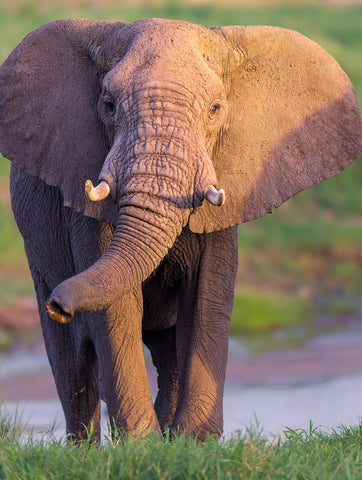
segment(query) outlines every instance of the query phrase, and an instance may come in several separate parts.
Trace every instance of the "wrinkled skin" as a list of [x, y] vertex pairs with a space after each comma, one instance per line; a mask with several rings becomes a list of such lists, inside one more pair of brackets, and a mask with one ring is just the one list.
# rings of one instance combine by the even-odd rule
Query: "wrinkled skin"
[[[208, 434], [222, 434], [222, 400], [237, 261], [237, 224], [263, 216], [296, 193], [340, 172], [362, 152], [361, 118], [352, 85], [338, 65], [324, 50], [296, 32], [268, 27], [224, 27], [211, 30], [184, 22], [161, 20], [144, 20], [131, 25], [81, 20], [65, 20], [41, 27], [26, 38], [0, 68], [0, 151], [12, 161], [11, 180], [12, 209], [22, 234], [36, 290], [46, 348], [66, 418], [67, 432], [77, 439], [85, 437], [93, 420], [94, 436], [99, 439], [100, 395], [105, 399], [112, 425], [137, 435], [163, 430], [166, 425], [179, 432], [186, 431], [203, 439]], [[158, 373], [158, 394], [153, 406], [145, 369], [142, 341], [148, 346]], [[101, 185], [95, 189], [87, 182], [88, 200], [83, 193], [86, 179]]]

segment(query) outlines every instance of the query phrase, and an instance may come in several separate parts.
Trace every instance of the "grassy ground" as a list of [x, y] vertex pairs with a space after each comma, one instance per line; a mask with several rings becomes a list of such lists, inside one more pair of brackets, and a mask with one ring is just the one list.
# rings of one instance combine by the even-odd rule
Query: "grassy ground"
[[0, 480], [24, 480], [101, 479], [170, 479], [216, 479], [278, 479], [339, 480], [362, 478], [361, 446], [362, 442], [362, 425], [341, 428], [328, 435], [319, 432], [311, 426], [309, 431], [299, 431], [287, 430], [283, 442], [277, 439], [272, 442], [255, 429], [250, 429], [244, 434], [237, 435], [231, 440], [218, 442], [210, 438], [203, 444], [183, 436], [175, 439], [171, 443], [166, 439], [152, 437], [135, 440], [124, 438], [95, 447], [86, 443], [78, 447], [55, 440], [48, 441], [42, 440], [36, 442], [32, 436], [22, 440], [22, 433], [18, 426], [3, 413], [0, 419]]
[[[232, 323], [234, 330], [251, 331], [310, 320], [330, 309], [333, 315], [345, 318], [348, 313], [361, 314], [360, 292], [362, 287], [362, 190], [360, 186], [362, 177], [361, 159], [337, 177], [299, 195], [282, 206], [275, 214], [239, 227], [240, 264], [237, 282], [236, 301]], [[0, 4], [0, 62], [4, 59], [28, 31], [56, 18], [83, 17], [129, 22], [146, 17], [161, 17], [181, 19], [205, 25], [248, 24], [266, 24], [296, 29], [318, 42], [337, 59], [350, 77], [362, 105], [362, 5], [357, 3], [353, 5], [316, 4], [296, 2], [287, 5], [264, 1], [263, 7], [239, 6], [232, 0], [221, 5], [192, 1], [184, 3], [160, 2], [156, 5], [146, 1], [135, 4], [121, 5], [113, 0], [75, 1], [16, 0]], [[10, 212], [7, 183], [9, 167], [8, 162], [0, 160], [0, 303], [16, 304], [18, 295], [31, 293], [32, 289], [20, 238]], [[331, 299], [334, 307], [324, 299]]]

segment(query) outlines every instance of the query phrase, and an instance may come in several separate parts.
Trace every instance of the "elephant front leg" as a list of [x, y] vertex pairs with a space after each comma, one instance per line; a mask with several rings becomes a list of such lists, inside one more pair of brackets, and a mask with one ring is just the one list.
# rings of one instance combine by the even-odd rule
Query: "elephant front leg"
[[159, 423], [154, 409], [148, 381], [144, 358], [141, 327], [143, 310], [141, 289], [124, 297], [117, 303], [109, 307], [104, 315], [100, 316], [96, 326], [95, 344], [102, 377], [103, 389], [112, 429], [116, 428], [123, 432], [139, 435], [144, 435], [152, 431], [159, 432]]
[[[47, 333], [52, 332], [52, 337], [50, 341], [45, 334], [45, 342], [48, 356], [52, 369], [57, 389], [62, 405], [66, 421], [66, 431], [69, 439], [78, 442], [83, 440], [100, 441], [100, 402], [98, 380], [98, 365], [93, 346], [89, 341], [79, 339], [78, 332], [70, 326], [58, 325], [48, 319], [42, 319], [42, 326], [46, 321], [51, 324], [43, 328]], [[78, 314], [74, 321], [80, 323], [84, 321], [81, 316], [86, 314]]]
[[61, 325], [49, 319], [45, 307], [45, 302], [51, 291], [43, 277], [39, 272], [35, 265], [29, 262], [35, 285], [44, 340], [47, 353], [66, 420], [66, 430], [68, 438], [76, 442], [84, 440], [100, 441], [100, 404], [98, 380], [98, 364], [94, 348], [88, 336], [84, 334], [87, 324], [91, 324], [93, 320], [93, 314], [87, 313], [77, 313], [73, 322], [67, 325]]
[[187, 282], [180, 303], [183, 307], [177, 320], [176, 343], [179, 372], [179, 390], [178, 405], [172, 426], [173, 429], [180, 432], [185, 431], [192, 433], [202, 440], [209, 434], [220, 436], [223, 430], [223, 395], [228, 349], [229, 326], [233, 303], [238, 254], [237, 249], [237, 228], [233, 228], [207, 235], [205, 247], [202, 252], [199, 269]]

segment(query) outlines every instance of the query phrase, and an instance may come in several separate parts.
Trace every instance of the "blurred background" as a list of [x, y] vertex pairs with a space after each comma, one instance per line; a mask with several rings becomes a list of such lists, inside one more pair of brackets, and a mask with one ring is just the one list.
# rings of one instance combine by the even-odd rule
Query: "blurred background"
[[[283, 378], [289, 381], [362, 373], [362, 311], [362, 160], [360, 159], [340, 175], [296, 196], [270, 215], [239, 227], [239, 269], [231, 327], [233, 335], [230, 346], [231, 359], [228, 376], [229, 382], [250, 384]], [[250, 0], [186, 0], [182, 1], [112, 0], [0, 0], [0, 63], [27, 33], [45, 23], [59, 18], [78, 17], [102, 20], [117, 20], [130, 23], [141, 18], [158, 17], [185, 20], [206, 26], [224, 25], [263, 24], [295, 29], [317, 42], [335, 57], [352, 81], [362, 106], [362, 2], [357, 0], [294, 1]], [[32, 283], [27, 264], [22, 242], [11, 213], [8, 181], [10, 162], [0, 157], [0, 347], [1, 357], [42, 351], [38, 316]], [[12, 391], [9, 375], [3, 374], [3, 391]], [[299, 354], [301, 364], [295, 363]]]

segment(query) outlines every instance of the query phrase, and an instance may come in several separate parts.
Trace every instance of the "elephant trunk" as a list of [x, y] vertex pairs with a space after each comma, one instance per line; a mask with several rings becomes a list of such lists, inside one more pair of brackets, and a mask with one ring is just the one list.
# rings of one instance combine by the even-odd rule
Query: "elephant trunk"
[[75, 311], [95, 311], [105, 308], [124, 294], [133, 289], [147, 278], [157, 267], [181, 232], [182, 228], [187, 221], [189, 211], [177, 209], [174, 205], [168, 205], [168, 212], [166, 217], [163, 210], [157, 211], [151, 211], [128, 205], [120, 209], [118, 224], [110, 245], [100, 259], [93, 265], [79, 274], [64, 281], [54, 289], [47, 303], [48, 316], [59, 323], [67, 323], [72, 320]]

